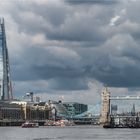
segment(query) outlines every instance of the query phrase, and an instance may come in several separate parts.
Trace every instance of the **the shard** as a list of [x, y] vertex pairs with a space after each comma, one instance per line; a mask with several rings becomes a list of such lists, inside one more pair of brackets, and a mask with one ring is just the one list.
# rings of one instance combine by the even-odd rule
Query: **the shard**
[[7, 47], [6, 38], [5, 30], [4, 19], [0, 19], [0, 100], [12, 100], [13, 96], [12, 98], [12, 90], [10, 76], [10, 71], [9, 60]]

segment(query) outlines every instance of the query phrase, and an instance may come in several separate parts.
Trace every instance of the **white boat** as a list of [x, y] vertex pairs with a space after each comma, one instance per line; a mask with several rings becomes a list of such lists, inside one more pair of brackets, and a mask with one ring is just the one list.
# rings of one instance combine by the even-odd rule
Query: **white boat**
[[73, 126], [74, 124], [74, 122], [72, 121], [70, 121], [66, 119], [63, 119], [55, 121], [49, 120], [44, 124], [47, 126]]
[[30, 122], [26, 122], [22, 124], [21, 127], [24, 128], [35, 128], [39, 127], [38, 123]]

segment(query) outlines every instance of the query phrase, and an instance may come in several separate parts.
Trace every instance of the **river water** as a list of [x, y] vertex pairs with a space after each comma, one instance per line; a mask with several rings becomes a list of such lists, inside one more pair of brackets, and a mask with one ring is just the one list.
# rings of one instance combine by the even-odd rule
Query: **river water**
[[104, 129], [100, 126], [70, 126], [68, 127], [48, 127], [30, 128], [11, 127], [0, 127], [0, 140], [131, 140], [135, 139], [136, 140], [140, 140], [140, 129]]

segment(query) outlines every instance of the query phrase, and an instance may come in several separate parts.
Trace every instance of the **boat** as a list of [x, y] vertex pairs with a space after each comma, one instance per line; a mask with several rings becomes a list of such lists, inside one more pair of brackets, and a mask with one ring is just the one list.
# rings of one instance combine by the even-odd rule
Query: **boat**
[[124, 125], [113, 125], [107, 124], [102, 126], [104, 127], [102, 128], [128, 128], [128, 126]]
[[72, 121], [66, 120], [68, 119], [62, 119], [60, 120], [55, 121], [49, 120], [47, 120], [45, 124], [45, 126], [63, 126], [61, 127], [66, 126], [73, 126], [74, 124], [74, 122]]
[[138, 123], [132, 123], [128, 124], [117, 124], [119, 125], [111, 124], [107, 124], [103, 125], [103, 128], [140, 128], [140, 124]]
[[73, 126], [75, 124], [73, 122], [66, 119], [63, 119], [59, 120], [55, 122], [56, 126]]
[[38, 123], [30, 122], [26, 122], [22, 124], [21, 127], [24, 128], [35, 128], [39, 127]]

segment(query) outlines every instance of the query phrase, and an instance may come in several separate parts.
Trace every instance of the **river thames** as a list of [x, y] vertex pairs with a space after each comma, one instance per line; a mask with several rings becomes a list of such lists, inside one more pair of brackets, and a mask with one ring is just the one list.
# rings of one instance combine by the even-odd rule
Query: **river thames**
[[136, 140], [140, 140], [140, 129], [103, 129], [102, 127], [98, 126], [73, 126], [69, 127], [48, 127], [30, 128], [11, 127], [0, 127], [0, 140], [130, 140], [134, 139]]

